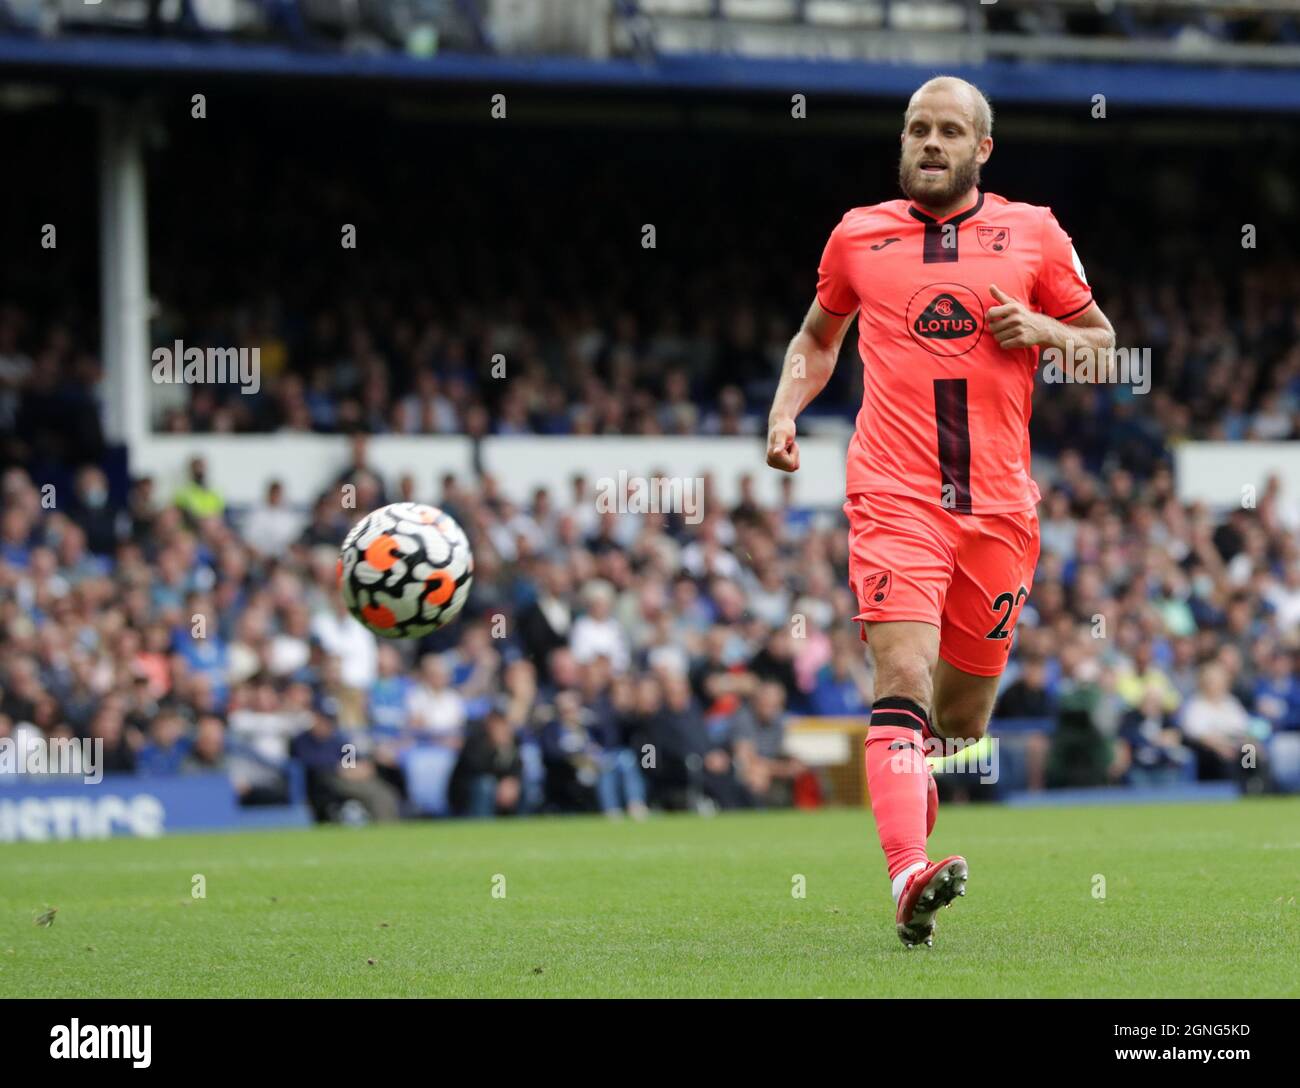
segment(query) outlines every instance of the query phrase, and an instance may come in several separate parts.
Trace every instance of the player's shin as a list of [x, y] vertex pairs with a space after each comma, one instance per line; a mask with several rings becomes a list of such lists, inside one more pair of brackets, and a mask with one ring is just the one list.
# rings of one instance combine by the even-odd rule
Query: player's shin
[[872, 808], [895, 896], [913, 870], [923, 868], [926, 862], [928, 772], [922, 744], [922, 729], [928, 726], [927, 711], [914, 701], [902, 698], [882, 698], [873, 704], [865, 752], [866, 772]]

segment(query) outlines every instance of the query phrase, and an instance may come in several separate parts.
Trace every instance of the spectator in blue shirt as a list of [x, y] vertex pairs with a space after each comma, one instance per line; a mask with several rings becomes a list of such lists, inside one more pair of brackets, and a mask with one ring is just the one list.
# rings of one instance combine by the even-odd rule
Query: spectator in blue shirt
[[1254, 712], [1269, 722], [1275, 731], [1300, 730], [1300, 682], [1294, 675], [1291, 656], [1283, 650], [1276, 650], [1268, 660], [1266, 671], [1256, 679], [1253, 695]]
[[385, 644], [378, 648], [378, 676], [368, 694], [369, 722], [372, 734], [378, 743], [395, 744], [405, 739], [408, 730], [408, 699], [415, 686], [413, 679], [405, 673], [401, 655], [395, 647]]
[[869, 714], [873, 696], [873, 679], [867, 666], [856, 635], [849, 633], [854, 642], [848, 642], [842, 637], [834, 638], [835, 646], [831, 661], [818, 672], [810, 699], [812, 714], [843, 716]]
[[290, 754], [306, 768], [308, 797], [319, 822], [343, 819], [345, 807], [349, 802], [358, 802], [372, 821], [389, 821], [397, 819], [399, 814], [399, 797], [396, 791], [378, 775], [374, 762], [360, 754], [357, 747], [329, 716], [318, 709], [312, 712], [312, 727], [292, 740]]
[[184, 622], [172, 632], [172, 650], [186, 662], [191, 672], [208, 677], [218, 705], [224, 705], [228, 691], [230, 660], [229, 646], [220, 633], [217, 616], [209, 598], [195, 592], [186, 598]]
[[5, 510], [0, 519], [0, 561], [21, 570], [27, 567], [32, 539], [32, 521], [27, 512], [14, 506]]
[[150, 776], [171, 776], [181, 773], [183, 763], [190, 752], [192, 744], [187, 734], [186, 723], [180, 714], [173, 711], [163, 711], [154, 720], [150, 728], [149, 739], [137, 753], [136, 762], [137, 773]]
[[609, 817], [619, 817], [625, 812], [634, 819], [644, 819], [647, 813], [646, 788], [635, 749], [635, 731], [639, 724], [635, 714], [636, 691], [634, 682], [627, 676], [613, 677], [606, 657], [599, 657], [584, 667], [582, 681], [583, 696], [590, 710], [588, 732], [599, 747], [599, 774], [596, 785], [599, 807]]
[[1127, 782], [1137, 786], [1155, 786], [1177, 782], [1187, 774], [1194, 761], [1193, 753], [1183, 743], [1172, 714], [1167, 711], [1159, 688], [1151, 687], [1146, 690], [1138, 707], [1128, 710], [1121, 720], [1118, 737], [1128, 748], [1128, 763]]

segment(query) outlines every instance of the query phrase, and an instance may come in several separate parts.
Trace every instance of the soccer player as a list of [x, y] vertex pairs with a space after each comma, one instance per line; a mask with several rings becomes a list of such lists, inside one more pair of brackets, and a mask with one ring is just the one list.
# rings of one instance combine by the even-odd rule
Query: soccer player
[[851, 581], [861, 609], [856, 618], [875, 658], [875, 690], [865, 754], [872, 809], [892, 884], [898, 934], [906, 946], [932, 943], [936, 910], [965, 893], [968, 865], [961, 855], [930, 862], [925, 849], [938, 801], [922, 748], [931, 739], [977, 741], [986, 730], [1017, 620], [1030, 590], [1039, 550], [1036, 486], [1031, 476], [1028, 427], [1039, 349], [1056, 349], [1063, 373], [1073, 373], [1075, 360], [1106, 358], [1115, 341], [1111, 324], [1096, 304], [1070, 239], [1048, 208], [1013, 202], [979, 189], [980, 169], [993, 152], [991, 107], [977, 87], [954, 77], [936, 77], [916, 90], [905, 111], [898, 173], [904, 198], [851, 209], [833, 230], [821, 259], [816, 298], [788, 349], [770, 415], [767, 463], [790, 473], [800, 466], [795, 420], [825, 386], [855, 313], [864, 372], [864, 400], [848, 450], [847, 483]]

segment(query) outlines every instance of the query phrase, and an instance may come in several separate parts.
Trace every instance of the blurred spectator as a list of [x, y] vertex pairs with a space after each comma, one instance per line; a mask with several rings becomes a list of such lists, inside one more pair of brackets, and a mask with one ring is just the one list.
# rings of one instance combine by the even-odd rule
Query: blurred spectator
[[[389, 501], [383, 476], [369, 465], [369, 441], [365, 432], [354, 432], [350, 438], [351, 460], [347, 467], [337, 476], [332, 494], [338, 497], [341, 505], [367, 511], [386, 505]], [[343, 495], [342, 488], [352, 488], [351, 494]]]
[[149, 740], [141, 746], [136, 759], [136, 770], [140, 775], [169, 776], [179, 774], [183, 764], [191, 749], [191, 741], [187, 735], [185, 722], [179, 714], [173, 711], [164, 711], [155, 718], [149, 731]]
[[638, 692], [638, 707], [647, 719], [647, 737], [652, 746], [653, 770], [649, 779], [655, 800], [667, 809], [733, 808], [751, 805], [753, 801], [738, 777], [733, 750], [729, 738], [714, 739], [684, 677], [674, 674], [657, 681], [653, 679], [644, 680]]
[[225, 725], [217, 715], [203, 715], [196, 725], [193, 742], [180, 766], [180, 772], [187, 774], [222, 773], [228, 776], [241, 805], [284, 805], [290, 802], [290, 793], [285, 774], [279, 769], [236, 742], [228, 743]]
[[1116, 678], [1116, 687], [1119, 694], [1130, 707], [1136, 707], [1143, 704], [1147, 693], [1154, 691], [1158, 694], [1165, 709], [1171, 712], [1178, 708], [1180, 701], [1178, 693], [1172, 681], [1164, 671], [1155, 666], [1153, 659], [1153, 649], [1150, 642], [1142, 641], [1135, 648], [1131, 664], [1121, 670]]
[[862, 646], [857, 636], [851, 629], [837, 631], [832, 638], [833, 648], [831, 661], [818, 672], [810, 701], [810, 710], [812, 714], [833, 716], [850, 715], [869, 715], [874, 696], [873, 676], [865, 661]]
[[607, 659], [599, 658], [584, 670], [581, 688], [583, 699], [593, 715], [589, 729], [598, 747], [597, 801], [602, 812], [611, 817], [627, 814], [638, 821], [647, 815], [646, 788], [641, 770], [639, 744], [642, 739], [643, 725], [636, 709], [636, 684], [627, 676], [611, 677]]
[[191, 520], [196, 522], [222, 514], [225, 504], [221, 495], [207, 485], [207, 465], [204, 458], [196, 457], [189, 462], [188, 479], [178, 490], [173, 499], [174, 505], [184, 512]]
[[1004, 689], [996, 704], [994, 718], [1046, 718], [1052, 715], [1054, 708], [1054, 701], [1049, 691], [1046, 661], [1041, 656], [1026, 657], [1022, 662], [1019, 674], [1015, 680]]
[[183, 759], [180, 768], [181, 773], [197, 774], [206, 773], [224, 773], [230, 768], [225, 746], [225, 727], [220, 718], [215, 716], [203, 716], [196, 725], [194, 743]]
[[73, 500], [69, 515], [85, 535], [87, 546], [92, 553], [102, 556], [112, 556], [125, 527], [123, 515], [111, 506], [107, 476], [98, 467], [85, 465], [77, 474]]
[[551, 651], [569, 644], [573, 618], [568, 599], [571, 587], [566, 568], [558, 563], [546, 562], [540, 565], [538, 592], [534, 600], [521, 611], [518, 621], [519, 636], [525, 651], [533, 662], [543, 680], [549, 679], [547, 662]]
[[412, 729], [428, 738], [454, 746], [460, 743], [467, 718], [464, 696], [452, 686], [452, 669], [443, 656], [428, 654], [421, 661], [418, 681], [407, 697], [407, 715]]
[[275, 478], [267, 486], [265, 503], [249, 512], [243, 523], [242, 535], [254, 555], [262, 558], [283, 556], [300, 537], [304, 527], [304, 520], [301, 514], [286, 504], [283, 483]]
[[785, 751], [785, 689], [776, 682], [769, 681], [759, 685], [751, 708], [741, 710], [733, 727], [732, 738], [741, 779], [747, 791], [758, 804], [764, 806], [790, 806], [794, 801], [794, 788], [796, 780], [807, 772], [804, 765]]
[[1056, 725], [1050, 740], [1047, 771], [1047, 785], [1052, 788], [1072, 788], [1101, 786], [1119, 778], [1127, 769], [1124, 763], [1124, 754], [1110, 742], [1107, 727], [1107, 692], [1094, 660], [1078, 655], [1068, 666], [1067, 681], [1057, 702]]
[[565, 688], [556, 692], [553, 701], [541, 711], [544, 722], [540, 731], [540, 743], [545, 773], [545, 791], [548, 804], [554, 811], [569, 812], [595, 811], [598, 800], [596, 790], [600, 775], [600, 747], [588, 730], [589, 712], [584, 708], [577, 690]]
[[89, 733], [93, 740], [102, 742], [103, 747], [100, 766], [104, 774], [133, 774], [136, 770], [136, 758], [134, 748], [140, 743], [138, 733], [126, 731], [120, 712], [110, 706], [104, 706], [91, 719]]
[[421, 660], [418, 681], [408, 694], [406, 705], [410, 734], [415, 744], [404, 753], [401, 764], [408, 796], [419, 811], [433, 815], [444, 815], [450, 811], [452, 800], [449, 794], [452, 775], [465, 739], [465, 728], [468, 715], [464, 698], [452, 685], [452, 670], [449, 662], [442, 655], [428, 654]]
[[272, 765], [281, 765], [289, 758], [292, 739], [310, 726], [310, 709], [292, 705], [283, 687], [279, 688], [268, 679], [261, 678], [240, 686], [233, 691], [229, 706], [228, 721], [231, 735], [256, 755]]
[[318, 641], [325, 652], [341, 663], [341, 679], [344, 685], [359, 695], [370, 689], [376, 679], [378, 654], [375, 637], [350, 615], [337, 591], [331, 593], [330, 606], [315, 613], [311, 626], [311, 635]]
[[1199, 779], [1210, 780], [1239, 777], [1243, 770], [1244, 746], [1250, 741], [1249, 716], [1240, 702], [1230, 691], [1228, 673], [1217, 662], [1202, 667], [1197, 692], [1183, 708], [1180, 724], [1183, 733], [1197, 757]]
[[399, 799], [396, 791], [379, 777], [372, 762], [357, 755], [353, 744], [324, 713], [312, 713], [310, 729], [292, 739], [292, 754], [306, 769], [308, 797], [319, 822], [355, 819], [348, 805], [359, 806], [370, 820], [382, 822], [398, 819]]
[[1278, 649], [1269, 654], [1265, 671], [1255, 681], [1253, 706], [1255, 714], [1267, 721], [1275, 732], [1300, 730], [1300, 679], [1296, 678], [1292, 653]]
[[630, 662], [630, 655], [625, 634], [613, 614], [614, 588], [606, 582], [599, 580], [589, 584], [585, 591], [586, 612], [573, 623], [570, 644], [575, 659], [580, 665], [592, 660], [598, 655], [607, 657], [616, 673], [626, 671]]
[[1128, 781], [1137, 786], [1155, 786], [1172, 784], [1182, 779], [1186, 769], [1194, 765], [1194, 755], [1185, 745], [1171, 715], [1165, 708], [1165, 701], [1159, 689], [1153, 686], [1147, 689], [1140, 704], [1126, 713], [1121, 723], [1119, 738], [1127, 745]]
[[472, 727], [454, 770], [450, 787], [453, 809], [459, 813], [478, 818], [514, 814], [519, 811], [523, 795], [522, 784], [523, 762], [511, 720], [505, 711], [494, 707], [481, 722]]

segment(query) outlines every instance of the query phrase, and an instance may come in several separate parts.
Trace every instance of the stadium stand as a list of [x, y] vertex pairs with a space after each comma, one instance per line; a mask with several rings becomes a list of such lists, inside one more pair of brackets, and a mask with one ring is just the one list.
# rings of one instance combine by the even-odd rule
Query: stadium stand
[[[255, 503], [229, 502], [198, 457], [180, 489], [135, 471], [104, 433], [99, 331], [80, 291], [94, 230], [65, 230], [60, 265], [8, 269], [0, 304], [0, 734], [102, 738], [114, 772], [149, 777], [225, 772], [249, 808], [304, 799], [322, 821], [428, 815], [812, 805], [841, 791], [796, 742], [810, 719], [854, 718], [872, 699], [872, 678], [853, 627], [842, 516], [833, 506], [754, 498], [751, 481], [713, 481], [703, 520], [598, 513], [590, 498], [595, 472], [523, 494], [507, 479], [429, 465], [418, 474], [391, 471], [366, 455], [371, 436], [632, 436], [756, 435], [793, 324], [811, 294], [819, 244], [844, 208], [891, 193], [893, 110], [861, 110], [871, 135], [822, 133], [774, 171], [768, 145], [716, 127], [700, 138], [603, 122], [575, 132], [542, 125], [504, 141], [462, 119], [430, 121], [333, 101], [326, 119], [297, 103], [266, 103], [260, 124], [212, 117], [200, 140], [177, 125], [149, 165], [155, 342], [258, 347], [263, 370], [257, 395], [204, 387], [153, 390], [150, 425], [175, 435], [349, 435], [354, 464], [319, 492], [292, 492], [268, 465]], [[1241, 224], [1206, 211], [1250, 206], [1293, 226], [1294, 147], [1243, 134], [1239, 154], [1276, 152], [1277, 178], [1239, 176], [1183, 136], [1162, 142], [1147, 186], [1119, 147], [1104, 164], [1080, 154], [1069, 191], [1055, 190], [1048, 157], [1070, 127], [1049, 117], [1052, 139], [1010, 139], [988, 184], [1052, 204], [1076, 237], [1121, 342], [1152, 348], [1152, 387], [1042, 387], [1033, 422], [1045, 547], [997, 713], [1009, 770], [1000, 786], [945, 781], [962, 795], [1221, 780], [1247, 792], [1299, 786], [1300, 506], [1268, 480], [1248, 512], [1179, 498], [1171, 456], [1187, 440], [1291, 441], [1300, 436], [1300, 268], [1273, 233], [1239, 260], [1198, 258], [1208, 230], [1232, 237]], [[438, 502], [468, 529], [478, 564], [464, 620], [416, 645], [380, 644], [344, 616], [333, 588], [337, 546], [359, 514], [398, 497]], [[619, 18], [874, 27], [929, 33], [960, 28], [953, 4], [616, 4]], [[1142, 39], [1159, 31], [1140, 4], [1085, 18], [1082, 4], [1000, 4], [1006, 34], [1048, 27], [1077, 39]], [[332, 5], [239, 5], [221, 32], [353, 33]], [[76, 160], [44, 144], [39, 118], [19, 122], [48, 175], [16, 182], [86, 227]], [[853, 338], [809, 429], [843, 436], [861, 398]], [[1257, 3], [1248, 17], [1206, 19], [1216, 40], [1288, 45], [1296, 28], [1285, 12]], [[486, 51], [494, 42], [475, 5], [408, 5], [438, 20], [440, 40]], [[353, 221], [363, 244], [351, 255], [318, 242]], [[647, 220], [660, 224], [660, 246], [648, 255], [632, 241]], [[620, 194], [573, 217], [574, 193]], [[8, 4], [7, 17], [34, 27], [38, 6]], [[511, 358], [509, 383], [489, 377], [497, 351]], [[1228, 757], [1245, 743], [1259, 746], [1253, 767]], [[550, 228], [566, 221], [569, 245], [557, 252]], [[105, 3], [98, 22], [141, 10]], [[351, 743], [361, 757], [341, 773], [339, 753]], [[650, 768], [639, 757], [648, 742], [664, 757]], [[210, 167], [213, 140], [225, 149], [219, 176]], [[411, 34], [370, 29], [389, 45]], [[1136, 131], [1127, 151], [1152, 154]]]

